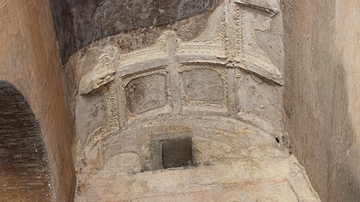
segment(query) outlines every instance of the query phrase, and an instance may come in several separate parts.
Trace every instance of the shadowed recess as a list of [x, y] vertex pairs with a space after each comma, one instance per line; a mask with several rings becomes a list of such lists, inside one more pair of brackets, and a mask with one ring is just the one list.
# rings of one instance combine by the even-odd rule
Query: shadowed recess
[[14, 86], [4, 81], [0, 81], [0, 170], [0, 201], [54, 201], [54, 195], [52, 191], [52, 177], [47, 152], [42, 137], [39, 125], [31, 109], [22, 95]]

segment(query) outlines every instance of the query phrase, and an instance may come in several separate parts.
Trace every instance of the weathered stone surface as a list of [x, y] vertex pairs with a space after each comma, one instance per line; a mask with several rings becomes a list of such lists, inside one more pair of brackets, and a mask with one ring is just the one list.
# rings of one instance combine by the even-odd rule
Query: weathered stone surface
[[173, 193], [161, 195], [162, 194], [150, 196], [141, 196], [141, 195], [136, 198], [136, 196], [130, 201], [139, 202], [166, 202], [171, 201], [178, 202], [189, 201], [198, 202], [209, 201], [213, 200], [215, 195], [216, 195], [216, 191], [211, 189], [202, 189], [200, 190], [183, 192], [181, 193]]
[[138, 114], [153, 109], [159, 108], [165, 106], [167, 101], [166, 88], [166, 78], [164, 75], [155, 74], [133, 79], [127, 84], [125, 88], [126, 102], [127, 109], [132, 113]]
[[138, 155], [134, 153], [122, 153], [114, 156], [106, 162], [104, 166], [102, 171], [105, 173], [115, 173], [113, 174], [125, 172], [128, 173], [137, 173], [141, 171], [141, 167], [140, 160]]
[[282, 103], [282, 95], [283, 91], [280, 86], [274, 85], [263, 79], [255, 75], [250, 75], [246, 73], [241, 71], [238, 75], [237, 82], [237, 106], [238, 116], [245, 121], [251, 122], [255, 124], [260, 128], [262, 128], [270, 133], [274, 134], [281, 130], [283, 124]]
[[[315, 186], [325, 201], [350, 201], [358, 199], [358, 146], [357, 135], [359, 128], [357, 79], [358, 75], [357, 33], [356, 25], [358, 1], [303, 1], [299, 2], [283, 1], [285, 15], [279, 8], [279, 0], [259, 0], [215, 2], [207, 1], [203, 4], [195, 1], [139, 2], [108, 1], [100, 2], [95, 1], [52, 1], [59, 9], [54, 12], [56, 22], [61, 24], [58, 34], [63, 57], [96, 39], [101, 39], [84, 48], [74, 55], [74, 60], [70, 62], [74, 67], [72, 82], [74, 86], [76, 123], [75, 148], [75, 159], [80, 176], [78, 193], [79, 198], [84, 192], [82, 183], [87, 182], [86, 173], [96, 175], [105, 171], [126, 176], [131, 175], [147, 176], [148, 181], [131, 181], [125, 186], [132, 188], [136, 196], [133, 200], [212, 200], [221, 192], [230, 200], [278, 200], [277, 195], [282, 195], [284, 200], [314, 201], [316, 194], [308, 186], [306, 175], [297, 167], [291, 167], [286, 179], [281, 177], [264, 182], [232, 182], [236, 177], [229, 167], [205, 174], [198, 172], [185, 179], [188, 184], [175, 184], [184, 179], [184, 175], [171, 181], [175, 191], [191, 184], [179, 194], [154, 186], [149, 188], [154, 176], [162, 178], [161, 174], [155, 172], [140, 173], [154, 159], [151, 155], [154, 151], [150, 143], [164, 136], [193, 137], [194, 159], [200, 167], [235, 164], [243, 159], [271, 164], [287, 157], [282, 150], [283, 144], [290, 135], [292, 149], [309, 171]], [[74, 179], [70, 154], [71, 125], [64, 90], [60, 86], [62, 74], [54, 66], [59, 67], [56, 56], [54, 36], [46, 4], [39, 2], [26, 3], [15, 1], [5, 1], [0, 4], [2, 26], [0, 58], [1, 64], [0, 77], [14, 83], [24, 94], [39, 120], [52, 164], [57, 201], [70, 201]], [[143, 100], [127, 91], [123, 81], [131, 75], [130, 82], [144, 79], [142, 72], [163, 67], [159, 75], [166, 75], [165, 87], [157, 92], [154, 87], [142, 89], [163, 104], [146, 104], [149, 97], [143, 95]], [[288, 62], [285, 74], [287, 88], [285, 98], [286, 113], [282, 110], [281, 96], [284, 83], [284, 61]], [[284, 18], [285, 25], [287, 58], [283, 59], [282, 22]], [[143, 82], [141, 86], [164, 86], [162, 82], [157, 81]], [[199, 71], [207, 72], [208, 79], [198, 75], [199, 66], [206, 67]], [[229, 173], [229, 182], [223, 182], [218, 176]], [[289, 135], [283, 134], [282, 123], [285, 114], [285, 128]], [[187, 84], [200, 84], [205, 86], [190, 88]], [[185, 173], [178, 170], [164, 170], [172, 172], [180, 175]], [[126, 103], [133, 103], [132, 110], [126, 107]], [[116, 197], [118, 190], [114, 190], [112, 197]], [[171, 124], [165, 129], [158, 129], [167, 124]], [[123, 34], [102, 38], [115, 33]], [[209, 92], [213, 87], [222, 89]], [[148, 126], [159, 124], [156, 129]], [[252, 169], [257, 167], [247, 162]], [[215, 187], [216, 182], [223, 191]], [[2, 148], [2, 153], [10, 154]], [[254, 169], [252, 174], [260, 174]], [[94, 189], [89, 184], [87, 189]], [[125, 163], [119, 166], [118, 161]]]
[[219, 3], [213, 0], [195, 1], [177, 0], [155, 1], [142, 1], [108, 0], [100, 2], [96, 0], [79, 0], [75, 1], [69, 0], [52, 0], [51, 3], [62, 55], [64, 61], [74, 52], [96, 40], [119, 33], [144, 27], [166, 25], [190, 17], [197, 15], [204, 12]]
[[260, 195], [262, 195], [260, 201], [273, 202], [278, 202], [281, 195], [281, 201], [297, 202], [300, 200], [297, 196], [297, 193], [295, 193], [288, 183], [289, 182], [284, 181], [286, 182], [281, 182], [269, 184], [265, 184], [259, 194]]
[[[306, 177], [293, 179], [296, 173], [303, 173], [303, 170], [284, 147], [283, 112], [281, 97], [284, 83], [283, 72], [282, 20], [277, 1], [271, 1], [264, 3], [257, 1], [242, 2], [238, 1], [224, 1], [209, 15], [204, 27], [195, 28], [188, 36], [170, 25], [167, 31], [150, 27], [102, 39], [80, 50], [78, 54], [73, 55], [69, 68], [74, 70], [76, 83], [81, 90], [83, 86], [93, 86], [82, 95], [75, 95], [76, 99], [90, 99], [96, 91], [103, 92], [106, 105], [106, 124], [88, 133], [85, 139], [77, 133], [75, 140], [77, 144], [75, 153], [78, 182], [76, 201], [166, 201], [170, 200], [179, 201], [185, 200], [196, 201], [287, 201], [307, 199], [318, 201], [318, 197], [311, 187]], [[109, 55], [109, 64], [113, 64], [113, 75], [109, 80], [95, 70], [101, 65], [103, 55]], [[77, 100], [76, 105], [77, 122], [83, 122], [79, 117], [91, 111]], [[196, 19], [204, 19], [204, 15], [200, 18], [192, 17], [188, 19], [190, 24], [183, 21], [184, 25], [194, 26]], [[76, 125], [76, 131], [87, 131], [81, 123]]]
[[185, 90], [186, 95], [188, 96], [190, 100], [197, 101], [221, 101], [225, 98], [224, 93], [224, 82], [222, 79], [220, 74], [213, 70], [209, 69], [193, 69], [182, 72], [183, 86]]
[[107, 121], [106, 107], [106, 103], [104, 99], [104, 95], [100, 92], [96, 92], [96, 93], [91, 94], [91, 96], [87, 95], [79, 96], [76, 101], [82, 108], [76, 108], [76, 110], [81, 110], [81, 113], [77, 113], [77, 111], [75, 112], [77, 115], [79, 120], [83, 120], [80, 122], [78, 122], [79, 127], [77, 128], [76, 133], [83, 143], [85, 141], [87, 137], [87, 136], [98, 128], [100, 127], [104, 127], [106, 125]]
[[[207, 200], [214, 201], [242, 199], [250, 201], [263, 200], [288, 201], [293, 199], [294, 193], [283, 182], [288, 182], [298, 196], [310, 201], [319, 201], [316, 194], [312, 189], [301, 166], [297, 163], [295, 158], [269, 135], [250, 126], [231, 119], [222, 119], [215, 117], [210, 118], [173, 116], [163, 116], [161, 117], [150, 117], [134, 122], [105, 140], [100, 148], [104, 153], [105, 169], [110, 161], [110, 163], [116, 172], [109, 173], [106, 169], [95, 170], [78, 174], [79, 186], [81, 186], [81, 192], [77, 192], [76, 201], [88, 201], [94, 199], [101, 201], [113, 200], [117, 201], [137, 200], [141, 201], [184, 200], [198, 201]], [[190, 135], [193, 140], [192, 150], [195, 166], [163, 169], [152, 171], [139, 172], [139, 163], [133, 163], [138, 154], [141, 166], [148, 165], [148, 161], [155, 160], [151, 156], [153, 150], [149, 148], [154, 140], [158, 141], [164, 138], [186, 138]], [[129, 156], [129, 151], [133, 157], [131, 161], [118, 158], [119, 154]], [[135, 172], [125, 172], [120, 169], [126, 166], [126, 170]], [[222, 129], [215, 124], [221, 122]], [[181, 133], [177, 132], [185, 130], [190, 132]], [[163, 152], [157, 152], [158, 156]], [[106, 190], [107, 195], [102, 194]]]
[[[101, 201], [113, 200], [124, 201], [130, 200], [149, 201], [183, 200], [198, 201], [202, 201], [206, 199], [209, 201], [234, 201], [238, 200], [243, 201], [287, 201], [298, 200], [295, 193], [291, 190], [287, 184], [279, 184], [279, 181], [284, 181], [291, 176], [291, 172], [303, 172], [300, 170], [291, 171], [295, 162], [293, 158], [286, 158], [279, 160], [266, 159], [266, 156], [259, 159], [252, 159], [251, 161], [233, 160], [231, 164], [222, 164], [203, 166], [187, 169], [175, 170], [167, 169], [160, 172], [152, 171], [128, 175], [118, 173], [114, 175], [97, 174], [93, 173], [83, 184], [88, 184], [76, 198], [76, 201], [90, 201], [94, 198]], [[302, 190], [312, 190], [309, 184], [306, 180], [299, 184], [290, 186], [300, 186]], [[315, 193], [310, 197], [306, 199], [309, 201], [319, 201]], [[83, 180], [86, 176], [79, 175], [79, 179]], [[97, 188], [88, 185], [91, 184], [96, 184]], [[228, 189], [231, 185], [232, 192]], [[223, 194], [211, 194], [220, 192]], [[105, 190], [106, 195], [102, 194]]]
[[[38, 120], [49, 155], [57, 201], [72, 201], [75, 182], [71, 151], [72, 146], [78, 179], [76, 201], [318, 201], [317, 193], [312, 189], [303, 169], [284, 146], [289, 147], [308, 171], [314, 186], [324, 201], [355, 201], [359, 200], [359, 132], [360, 128], [358, 79], [359, 73], [358, 11], [360, 6], [357, 0], [303, 1], [264, 0], [195, 1], [177, 0], [168, 1], [52, 0], [62, 58], [64, 61], [75, 51], [66, 67], [71, 85], [67, 89], [74, 94], [69, 97], [65, 90], [53, 27], [47, 1], [31, 1], [5, 0], [0, 3], [0, 78], [14, 84], [25, 97]], [[198, 167], [162, 169], [161, 141], [168, 138], [192, 138], [192, 158]], [[34, 147], [23, 144], [37, 142], [37, 137], [18, 141], [3, 141], [8, 147], [0, 148], [0, 156], [13, 157], [13, 161], [24, 160], [18, 155], [9, 154], [9, 147], [30, 155]], [[10, 125], [17, 124], [17, 130], [29, 125], [18, 116], [0, 130], [8, 130]], [[131, 93], [125, 89], [131, 81], [140, 83], [144, 93]], [[165, 76], [165, 84], [160, 80], [139, 81], [151, 75]], [[75, 116], [75, 134], [72, 140], [71, 105]], [[284, 107], [281, 99], [285, 84]], [[29, 180], [18, 177], [18, 184]], [[18, 138], [7, 133], [3, 138]], [[38, 181], [31, 185], [38, 186], [46, 184]], [[191, 83], [204, 86], [191, 88]], [[223, 90], [207, 91], [215, 87]], [[131, 111], [126, 103], [133, 103]], [[5, 191], [1, 196], [14, 193]], [[158, 92], [154, 86], [162, 86]], [[35, 165], [32, 171], [41, 169]]]
[[360, 183], [360, 155], [359, 150], [360, 120], [359, 89], [360, 61], [359, 52], [360, 46], [359, 35], [360, 29], [358, 25], [359, 19], [360, 2], [356, 0], [344, 1], [324, 0], [312, 1], [308, 0], [300, 1], [291, 1], [283, 0], [283, 4], [285, 26], [286, 68], [285, 76], [287, 84], [285, 90], [284, 100], [286, 114], [285, 119], [285, 129], [289, 133], [292, 152], [298, 157], [299, 161], [305, 168], [314, 187], [322, 200], [331, 202], [340, 201], [358, 201], [360, 197], [359, 187]]

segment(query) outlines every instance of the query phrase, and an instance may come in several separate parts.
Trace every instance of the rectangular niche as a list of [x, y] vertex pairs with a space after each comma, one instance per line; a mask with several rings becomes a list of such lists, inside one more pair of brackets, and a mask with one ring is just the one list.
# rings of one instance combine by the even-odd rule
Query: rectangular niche
[[161, 113], [170, 112], [171, 108], [170, 100], [169, 79], [166, 67], [158, 67], [150, 70], [142, 71], [126, 75], [122, 77], [122, 83], [125, 102], [126, 110], [128, 117], [133, 117], [140, 114], [146, 114]]
[[171, 139], [163, 140], [161, 144], [162, 146], [162, 165], [164, 169], [169, 168], [182, 167], [187, 166], [191, 166], [193, 165], [192, 144], [192, 140], [189, 136], [188, 138], [176, 139]]
[[180, 67], [180, 80], [181, 100], [183, 112], [192, 114], [193, 112], [212, 113], [227, 113], [228, 107], [228, 82], [227, 73], [228, 69], [224, 66], [215, 64], [203, 63], [189, 63]]
[[[150, 158], [144, 170], [148, 171], [155, 170], [173, 168], [179, 168], [183, 167], [194, 166], [195, 164], [193, 149], [192, 138], [188, 136], [184, 136], [180, 137], [178, 137], [150, 140]], [[172, 135], [171, 133], [167, 135]]]

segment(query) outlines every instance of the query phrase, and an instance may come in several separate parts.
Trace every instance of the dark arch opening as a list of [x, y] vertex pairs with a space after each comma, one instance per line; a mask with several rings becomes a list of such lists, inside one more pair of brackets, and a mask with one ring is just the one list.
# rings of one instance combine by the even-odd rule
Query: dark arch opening
[[39, 125], [30, 107], [20, 92], [12, 85], [7, 82], [0, 80], [0, 187], [0, 201], [54, 201], [54, 196], [52, 187], [52, 176], [46, 148], [42, 136]]

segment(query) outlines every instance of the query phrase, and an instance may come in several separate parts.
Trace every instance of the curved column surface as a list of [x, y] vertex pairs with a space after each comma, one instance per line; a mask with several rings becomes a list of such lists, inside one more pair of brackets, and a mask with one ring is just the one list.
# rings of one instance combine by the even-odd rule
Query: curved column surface
[[141, 29], [104, 38], [83, 48], [71, 56], [65, 68], [73, 76], [71, 80], [74, 90], [76, 130], [74, 159], [78, 181], [75, 201], [97, 200], [102, 201], [238, 201], [318, 201], [317, 194], [312, 189], [302, 168], [284, 146], [288, 142], [283, 130], [283, 107], [282, 103], [283, 75], [282, 19], [278, 1], [223, 1], [211, 14], [202, 14], [177, 22], [184, 25], [184, 30]]
[[212, 9], [219, 4], [219, 1], [211, 0], [194, 1], [180, 0], [144, 1], [108, 0], [103, 1], [93, 0], [51, 0], [52, 8], [56, 27], [63, 61], [67, 60], [72, 53], [89, 44], [97, 40], [108, 36], [135, 29], [153, 26], [158, 27], [164, 27], [179, 20], [194, 16]]
[[10, 84], [0, 80], [0, 123], [1, 127], [0, 132], [0, 155], [1, 159], [0, 170], [0, 181], [2, 186], [0, 190], [0, 201], [54, 201], [53, 180], [47, 152], [39, 126], [35, 116], [26, 101], [18, 90]]
[[70, 109], [68, 103], [64, 76], [59, 56], [59, 52], [57, 48], [55, 31], [49, 2], [43, 0], [25, 1], [27, 2], [17, 0], [11, 1], [4, 0], [0, 4], [0, 21], [1, 25], [0, 38], [0, 79], [12, 84], [19, 90], [29, 105], [38, 122], [48, 154], [49, 160], [54, 181], [54, 190], [56, 201], [64, 202], [73, 200], [75, 185], [75, 175], [71, 152], [71, 145], [72, 129]]

